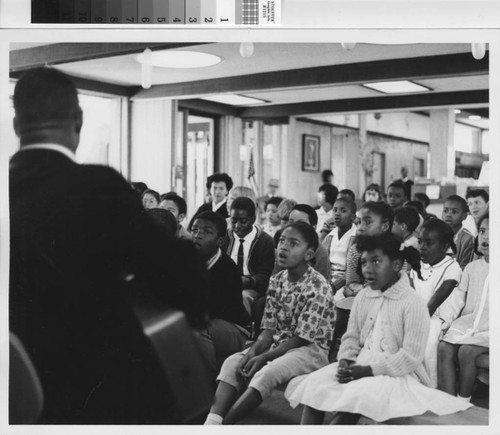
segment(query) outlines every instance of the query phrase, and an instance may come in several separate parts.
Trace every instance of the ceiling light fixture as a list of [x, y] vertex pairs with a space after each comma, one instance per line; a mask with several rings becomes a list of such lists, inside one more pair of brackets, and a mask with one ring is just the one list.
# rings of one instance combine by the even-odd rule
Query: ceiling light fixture
[[481, 120], [482, 118], [481, 116], [477, 115], [469, 115], [468, 118], [469, 120], [474, 121]]
[[461, 112], [461, 110], [459, 109], [455, 109], [454, 112], [456, 114], [460, 114]]
[[152, 82], [152, 51], [147, 47], [142, 54], [141, 77], [141, 84], [142, 88], [147, 89], [151, 88]]
[[355, 48], [356, 44], [357, 43], [349, 42], [351, 43], [345, 42], [344, 42], [340, 44], [344, 50], [349, 51]]
[[253, 105], [267, 103], [268, 101], [252, 97], [242, 95], [234, 94], [221, 94], [219, 95], [203, 96], [202, 99], [235, 106], [249, 105]]
[[473, 57], [477, 60], [479, 60], [483, 59], [486, 53], [486, 43], [472, 43], [471, 45], [471, 49]]
[[253, 42], [241, 42], [239, 50], [240, 54], [243, 58], [247, 58], [252, 56], [254, 52], [254, 46]]
[[[193, 51], [177, 50], [161, 50], [152, 52], [152, 57], [151, 62], [153, 67], [183, 69], [209, 67], [219, 63], [223, 60], [218, 56], [212, 54]], [[141, 63], [148, 60], [144, 58], [144, 53], [137, 56], [136, 60]]]
[[392, 81], [382, 82], [366, 83], [361, 85], [383, 93], [389, 94], [408, 93], [427, 92], [431, 90], [430, 88], [424, 86], [411, 81], [404, 80], [400, 81]]

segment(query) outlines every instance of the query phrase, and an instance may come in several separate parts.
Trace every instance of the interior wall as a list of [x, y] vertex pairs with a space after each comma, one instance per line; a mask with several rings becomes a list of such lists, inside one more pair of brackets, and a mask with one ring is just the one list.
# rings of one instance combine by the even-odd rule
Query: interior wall
[[132, 128], [131, 147], [131, 181], [141, 181], [146, 183], [148, 187], [156, 190], [161, 194], [171, 190], [172, 150], [175, 116], [174, 104], [172, 100], [151, 100], [149, 101], [136, 101], [132, 102], [131, 121]]
[[[316, 206], [317, 202], [317, 191], [322, 182], [321, 179], [321, 171], [325, 169], [330, 169], [331, 163], [331, 127], [309, 123], [290, 118], [288, 141], [286, 144], [286, 153], [282, 162], [282, 187], [281, 191], [284, 196], [292, 198], [301, 203], [305, 203]], [[319, 136], [320, 140], [320, 149], [319, 170], [315, 172], [302, 171], [302, 143], [304, 134], [309, 134]]]
[[413, 165], [415, 158], [424, 159], [424, 167], [427, 167], [429, 146], [424, 144], [420, 144], [402, 139], [389, 138], [368, 133], [368, 141], [370, 141], [375, 151], [385, 154], [385, 185], [386, 187], [393, 181], [400, 178], [400, 171], [402, 166], [408, 167], [409, 171], [409, 177], [414, 180], [415, 177]]

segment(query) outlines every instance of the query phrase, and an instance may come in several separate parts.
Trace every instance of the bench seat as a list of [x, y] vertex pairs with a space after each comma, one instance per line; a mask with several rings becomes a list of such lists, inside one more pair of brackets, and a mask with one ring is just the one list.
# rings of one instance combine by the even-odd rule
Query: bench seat
[[386, 421], [384, 424], [393, 425], [488, 425], [489, 419], [489, 410], [481, 407], [474, 406], [469, 409], [452, 414], [442, 416], [438, 416], [430, 412], [417, 416], [397, 418]]

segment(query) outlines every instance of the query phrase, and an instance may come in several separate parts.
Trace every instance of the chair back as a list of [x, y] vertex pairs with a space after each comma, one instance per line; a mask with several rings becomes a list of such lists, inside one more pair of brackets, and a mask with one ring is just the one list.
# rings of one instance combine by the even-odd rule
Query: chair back
[[35, 423], [41, 414], [43, 407], [43, 393], [41, 383], [34, 366], [26, 350], [20, 340], [14, 333], [10, 332], [10, 341], [9, 394], [9, 420], [10, 424], [30, 424]]

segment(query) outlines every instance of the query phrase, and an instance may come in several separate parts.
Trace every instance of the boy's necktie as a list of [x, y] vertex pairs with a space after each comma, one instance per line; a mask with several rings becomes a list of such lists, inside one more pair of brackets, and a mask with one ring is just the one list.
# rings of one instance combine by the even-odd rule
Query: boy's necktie
[[237, 266], [241, 276], [242, 274], [243, 276], [243, 269], [244, 253], [244, 249], [243, 242], [244, 244], [244, 239], [239, 239], [240, 241], [240, 243], [237, 254]]

